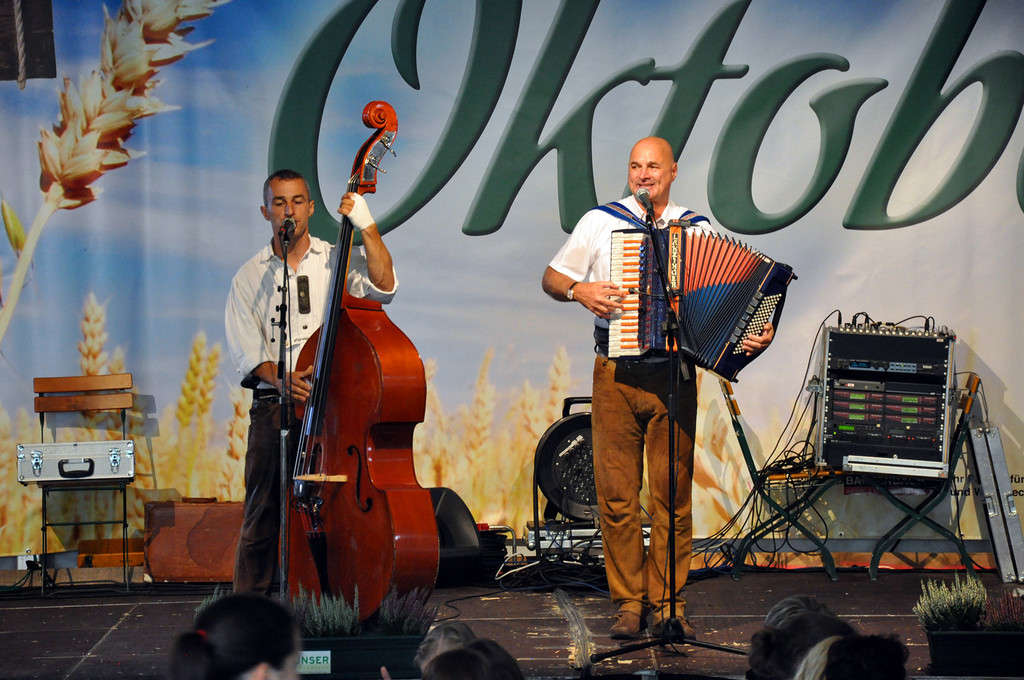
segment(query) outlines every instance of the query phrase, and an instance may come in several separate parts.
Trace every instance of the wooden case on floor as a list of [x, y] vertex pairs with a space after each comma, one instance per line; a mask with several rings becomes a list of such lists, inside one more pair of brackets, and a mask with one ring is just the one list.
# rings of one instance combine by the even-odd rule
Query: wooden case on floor
[[180, 502], [149, 502], [145, 508], [145, 543], [144, 554], [146, 570], [154, 582], [232, 582], [234, 560], [242, 519], [242, 502], [218, 502], [214, 499], [198, 499], [184, 499]]

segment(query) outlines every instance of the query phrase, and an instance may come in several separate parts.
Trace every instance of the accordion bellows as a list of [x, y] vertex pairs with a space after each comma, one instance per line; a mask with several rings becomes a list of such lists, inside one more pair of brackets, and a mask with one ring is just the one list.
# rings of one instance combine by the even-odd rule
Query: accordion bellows
[[654, 231], [654, 240], [648, 231], [640, 229], [619, 230], [612, 233], [612, 280], [631, 292], [623, 302], [625, 309], [609, 321], [609, 356], [615, 358], [642, 357], [652, 352], [668, 350], [666, 335], [667, 308], [653, 247], [658, 247], [670, 288], [670, 299], [679, 319], [681, 351], [699, 366], [731, 381], [753, 359], [742, 351], [742, 341], [746, 336], [760, 334], [766, 322], [772, 321], [777, 327], [788, 283], [796, 277], [790, 267], [775, 261], [735, 239], [683, 222], [671, 222], [667, 228]]

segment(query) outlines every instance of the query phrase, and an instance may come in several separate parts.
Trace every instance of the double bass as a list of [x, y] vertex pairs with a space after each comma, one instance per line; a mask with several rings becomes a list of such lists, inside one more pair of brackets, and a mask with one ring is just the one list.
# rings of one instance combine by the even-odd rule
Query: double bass
[[[302, 426], [289, 495], [285, 532], [287, 549], [285, 579], [293, 596], [302, 588], [308, 593], [341, 596], [351, 605], [357, 599], [360, 622], [373, 615], [390, 589], [402, 594], [418, 589], [429, 592], [436, 580], [439, 552], [437, 528], [430, 492], [417, 483], [412, 456], [413, 430], [424, 418], [426, 387], [423, 364], [413, 343], [392, 323], [377, 302], [356, 298], [347, 293], [346, 282], [354, 228], [347, 217], [343, 217], [335, 250], [331, 286], [322, 325], [301, 350], [296, 370], [313, 367], [311, 392], [301, 412]], [[355, 158], [348, 192], [374, 193], [380, 161], [391, 148], [398, 129], [395, 110], [383, 101], [367, 103], [362, 116], [365, 125], [375, 129]]]

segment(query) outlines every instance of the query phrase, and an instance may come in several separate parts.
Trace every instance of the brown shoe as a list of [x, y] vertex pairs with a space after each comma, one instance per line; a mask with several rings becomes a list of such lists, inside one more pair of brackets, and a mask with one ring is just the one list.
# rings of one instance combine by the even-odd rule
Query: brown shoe
[[645, 621], [641, 615], [630, 611], [620, 610], [615, 616], [615, 622], [610, 628], [610, 635], [612, 639], [633, 639], [638, 637]]
[[[660, 637], [664, 636], [677, 638], [680, 636], [691, 639], [695, 639], [696, 637], [694, 628], [686, 618], [680, 617], [675, 619], [663, 620], [652, 623], [648, 633], [653, 637]], [[670, 623], [668, 631], [665, 630], [666, 623]]]

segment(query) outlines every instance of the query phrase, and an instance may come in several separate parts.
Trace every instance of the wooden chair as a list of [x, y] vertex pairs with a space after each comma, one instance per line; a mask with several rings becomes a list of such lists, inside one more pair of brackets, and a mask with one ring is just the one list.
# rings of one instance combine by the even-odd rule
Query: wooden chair
[[[128, 412], [133, 406], [132, 373], [90, 376], [38, 377], [32, 382], [35, 393], [34, 409], [39, 415], [41, 443], [45, 438], [47, 414], [78, 412], [85, 415], [114, 411], [120, 411], [122, 441], [56, 443], [57, 418], [51, 418], [52, 444], [40, 444], [30, 453], [36, 457], [36, 464], [41, 464], [47, 446], [58, 456], [105, 448], [109, 451], [110, 465], [118, 473], [94, 476], [96, 462], [86, 454], [60, 460], [60, 473], [55, 475], [44, 472], [38, 480], [22, 473], [19, 465], [19, 480], [26, 484], [35, 481], [42, 491], [42, 591], [46, 590], [47, 527], [87, 525], [120, 524], [122, 528], [122, 564], [125, 589], [129, 590], [128, 559], [127, 486], [134, 478], [134, 445], [127, 437]], [[49, 521], [47, 513], [47, 497], [52, 492], [69, 492], [83, 490], [108, 490], [121, 492], [122, 508], [121, 519], [53, 522]], [[23, 457], [24, 449], [32, 449], [34, 445], [19, 445], [19, 460]]]

